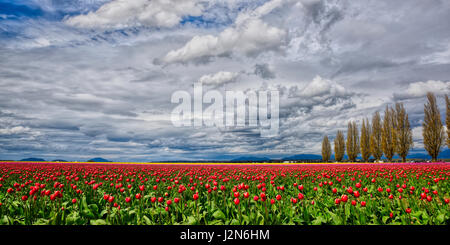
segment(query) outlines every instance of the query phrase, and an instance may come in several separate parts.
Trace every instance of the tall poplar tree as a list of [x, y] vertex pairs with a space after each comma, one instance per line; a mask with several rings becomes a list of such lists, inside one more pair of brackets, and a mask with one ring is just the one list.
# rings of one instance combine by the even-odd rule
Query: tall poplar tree
[[355, 122], [350, 122], [348, 123], [347, 140], [347, 154], [349, 158], [350, 161], [354, 162], [360, 152], [359, 139], [359, 134], [357, 126]]
[[363, 119], [361, 130], [360, 146], [361, 152], [361, 156], [364, 161], [364, 162], [368, 162], [369, 159], [371, 155], [370, 145], [370, 141], [371, 129], [370, 124], [368, 119]]
[[442, 124], [441, 119], [440, 113], [436, 103], [436, 98], [433, 93], [429, 92], [427, 94], [428, 103], [424, 105], [424, 114], [423, 131], [423, 137], [424, 147], [428, 153], [432, 157], [432, 161], [436, 161], [441, 149], [441, 146], [444, 144], [445, 136], [444, 128]]
[[402, 103], [396, 103], [395, 107], [396, 129], [396, 151], [402, 159], [403, 162], [405, 162], [410, 149], [413, 147], [412, 131], [410, 125], [407, 113]]
[[345, 146], [345, 142], [344, 135], [341, 130], [340, 132], [338, 129], [336, 137], [334, 141], [334, 145], [335, 159], [337, 162], [343, 161], [342, 160], [344, 156], [346, 147]]
[[392, 161], [393, 156], [395, 155], [396, 145], [396, 134], [395, 130], [396, 126], [395, 114], [394, 110], [386, 106], [385, 112], [383, 120], [382, 133], [382, 140], [381, 144], [385, 157], [390, 161]]
[[324, 162], [328, 162], [331, 156], [331, 146], [329, 140], [327, 136], [324, 136], [322, 143], [322, 159]]
[[376, 161], [380, 160], [383, 154], [382, 145], [381, 146], [382, 138], [382, 131], [381, 118], [379, 112], [377, 111], [372, 118], [372, 125], [370, 139], [370, 147], [371, 153], [374, 157]]

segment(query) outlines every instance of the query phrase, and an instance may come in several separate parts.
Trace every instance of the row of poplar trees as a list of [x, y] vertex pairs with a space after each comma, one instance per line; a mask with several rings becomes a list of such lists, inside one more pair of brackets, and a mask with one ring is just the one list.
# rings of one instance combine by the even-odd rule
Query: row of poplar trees
[[[406, 162], [406, 157], [413, 146], [412, 131], [409, 121], [408, 116], [402, 103], [396, 103], [394, 108], [387, 106], [382, 120], [379, 112], [374, 113], [371, 124], [368, 118], [363, 119], [361, 129], [361, 135], [359, 135], [358, 127], [354, 121], [348, 123], [347, 138], [345, 139], [342, 131], [338, 130], [334, 143], [335, 160], [339, 162], [343, 160], [344, 155], [346, 151], [349, 160], [354, 162], [359, 153], [364, 162], [367, 162], [372, 155], [375, 161], [379, 161], [383, 155], [391, 162], [396, 153], [401, 157], [403, 162]], [[441, 116], [436, 103], [436, 97], [430, 91], [427, 95], [428, 102], [424, 106], [423, 138], [424, 148], [435, 162], [446, 140], [446, 144], [450, 149], [450, 101], [447, 95], [445, 96], [446, 106], [446, 130], [441, 121]], [[323, 161], [329, 161], [332, 153], [330, 141], [325, 135], [322, 142], [322, 157]], [[444, 132], [447, 131], [447, 138]]]

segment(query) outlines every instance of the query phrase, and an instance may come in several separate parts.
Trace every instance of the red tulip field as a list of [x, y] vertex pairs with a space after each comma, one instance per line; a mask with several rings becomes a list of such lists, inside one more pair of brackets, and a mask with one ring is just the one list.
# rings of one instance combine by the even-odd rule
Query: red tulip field
[[270, 225], [275, 224], [298, 225], [364, 225], [368, 224], [409, 225], [450, 225], [449, 183], [450, 163], [345, 164], [271, 165], [211, 165], [98, 164], [66, 163], [62, 164], [40, 163], [0, 163], [0, 225], [32, 225], [36, 224], [69, 225], [117, 225], [150, 225], [195, 224], [218, 225]]

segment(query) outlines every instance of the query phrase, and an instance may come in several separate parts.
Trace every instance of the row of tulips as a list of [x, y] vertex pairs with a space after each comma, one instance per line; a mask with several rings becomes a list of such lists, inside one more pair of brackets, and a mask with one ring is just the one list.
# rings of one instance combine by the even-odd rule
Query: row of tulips
[[0, 224], [76, 224], [80, 225], [87, 224], [212, 224], [296, 224], [317, 225], [324, 224], [347, 225], [376, 224], [450, 224], [449, 186], [450, 164], [403, 164], [284, 166], [186, 166], [140, 165], [108, 165], [4, 163], [0, 165]]

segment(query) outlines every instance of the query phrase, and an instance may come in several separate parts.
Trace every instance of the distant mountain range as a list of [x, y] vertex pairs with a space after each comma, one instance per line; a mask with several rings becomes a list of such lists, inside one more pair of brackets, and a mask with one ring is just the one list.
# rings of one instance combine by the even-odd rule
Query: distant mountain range
[[311, 154], [299, 154], [291, 156], [287, 157], [281, 159], [287, 161], [298, 160], [321, 160], [322, 158], [322, 156], [321, 155]]
[[[281, 157], [274, 158], [263, 156], [240, 156], [229, 161], [232, 162], [266, 162], [275, 160], [292, 161], [311, 160], [316, 161], [322, 159], [322, 156], [317, 154], [298, 154], [293, 156]], [[408, 155], [407, 159], [420, 159], [431, 160], [431, 157], [426, 153], [413, 153]], [[450, 149], [445, 149], [439, 154], [438, 159], [450, 159]], [[93, 158], [87, 161], [89, 162], [112, 162], [108, 160], [100, 157]], [[19, 161], [31, 161], [44, 162], [45, 160], [41, 158], [36, 158], [32, 157], [30, 158], [26, 158]], [[66, 160], [56, 159], [52, 162], [66, 162]], [[393, 159], [397, 159], [401, 158], [396, 155]], [[334, 155], [332, 155], [330, 160], [334, 160]], [[346, 154], [343, 159], [348, 159]], [[356, 158], [361, 160], [361, 157]], [[383, 157], [382, 159], [387, 159]], [[216, 161], [221, 161], [220, 159]], [[179, 162], [184, 162], [183, 160]]]
[[244, 156], [231, 160], [231, 162], [259, 162], [270, 161], [271, 159], [267, 157], [248, 156]]
[[[47, 160], [40, 158], [36, 158], [33, 157], [29, 158], [22, 159], [19, 161], [36, 161], [43, 162]], [[59, 159], [54, 159], [56, 160], [52, 160], [52, 162], [67, 162], [67, 160]]]
[[40, 158], [35, 158], [31, 157], [33, 158], [27, 158], [19, 160], [22, 161], [39, 161], [41, 162], [46, 161], [44, 159]]
[[100, 157], [96, 158], [93, 158], [87, 161], [90, 162], [112, 162], [108, 160]]
[[[21, 159], [20, 161], [30, 161], [43, 162], [47, 161], [45, 159], [32, 157], [30, 158]], [[96, 158], [93, 158], [87, 161], [90, 162], [112, 162], [108, 160], [100, 157]], [[67, 160], [59, 159], [56, 159], [51, 161], [55, 162], [67, 162]]]
[[[411, 158], [426, 159], [431, 159], [431, 157], [426, 153], [416, 153], [412, 154], [409, 154], [407, 158]], [[442, 151], [441, 152], [438, 156], [438, 158], [445, 159], [450, 159], [450, 149], [446, 149]]]

